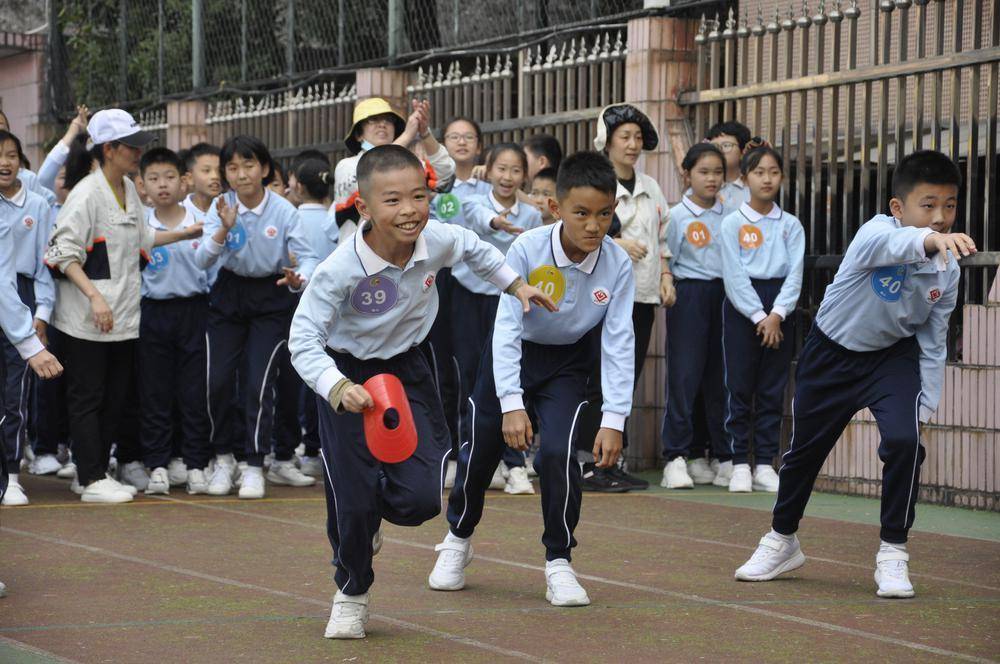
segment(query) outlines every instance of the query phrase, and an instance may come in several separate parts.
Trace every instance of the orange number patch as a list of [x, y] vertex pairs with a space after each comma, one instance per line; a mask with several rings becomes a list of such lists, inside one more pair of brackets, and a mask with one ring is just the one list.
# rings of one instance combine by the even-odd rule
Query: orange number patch
[[686, 231], [686, 237], [688, 242], [692, 245], [698, 248], [702, 248], [711, 243], [711, 235], [709, 230], [705, 224], [696, 221], [689, 224]]
[[739, 231], [739, 244], [745, 249], [756, 249], [762, 246], [764, 239], [761, 229], [750, 224], [744, 224]]

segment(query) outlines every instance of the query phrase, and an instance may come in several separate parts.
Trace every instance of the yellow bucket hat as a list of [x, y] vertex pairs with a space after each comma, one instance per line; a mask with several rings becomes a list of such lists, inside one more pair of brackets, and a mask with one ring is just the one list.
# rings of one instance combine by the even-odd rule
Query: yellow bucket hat
[[354, 108], [351, 129], [344, 141], [351, 154], [358, 154], [361, 150], [361, 143], [356, 137], [361, 124], [366, 120], [373, 117], [387, 114], [392, 115], [397, 137], [405, 130], [406, 124], [405, 118], [392, 108], [384, 98], [373, 97], [359, 102]]

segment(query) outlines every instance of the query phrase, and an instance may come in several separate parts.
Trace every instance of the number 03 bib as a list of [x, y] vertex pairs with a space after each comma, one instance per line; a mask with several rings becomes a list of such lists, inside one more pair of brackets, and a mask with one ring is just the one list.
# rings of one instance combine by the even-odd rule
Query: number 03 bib
[[566, 284], [565, 279], [560, 271], [555, 266], [549, 265], [544, 265], [535, 269], [529, 274], [528, 281], [529, 285], [537, 288], [550, 297], [557, 303], [561, 301], [565, 294]]

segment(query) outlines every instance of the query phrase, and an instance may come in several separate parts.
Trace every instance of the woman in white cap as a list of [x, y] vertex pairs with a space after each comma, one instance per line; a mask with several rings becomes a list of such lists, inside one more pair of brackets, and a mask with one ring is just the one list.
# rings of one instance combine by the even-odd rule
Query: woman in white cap
[[[669, 207], [660, 187], [653, 178], [637, 170], [637, 163], [642, 151], [651, 151], [658, 145], [658, 135], [651, 121], [637, 108], [628, 104], [617, 104], [604, 108], [597, 124], [597, 134], [593, 142], [595, 149], [604, 152], [612, 163], [618, 178], [616, 217], [620, 224], [620, 231], [615, 241], [631, 256], [636, 285], [633, 309], [633, 322], [635, 333], [635, 385], [639, 380], [650, 341], [656, 310], [660, 306], [671, 307], [676, 297], [668, 262], [670, 254], [666, 241]], [[602, 470], [584, 462], [584, 490], [616, 492], [648, 488], [648, 482], [625, 472], [622, 467]], [[581, 440], [592, 440], [593, 436], [587, 436], [588, 426], [596, 433], [601, 414], [600, 383], [592, 380], [597, 387], [596, 393], [588, 396], [589, 403], [581, 421]]]
[[85, 502], [129, 502], [136, 491], [106, 476], [111, 444], [118, 431], [135, 368], [135, 343], [139, 331], [140, 274], [153, 247], [200, 236], [203, 228], [200, 223], [175, 231], [155, 231], [144, 222], [144, 208], [130, 176], [137, 172], [141, 150], [155, 138], [122, 109], [109, 109], [94, 114], [87, 127], [100, 166], [73, 188], [58, 215], [45, 261], [56, 277], [57, 301], [51, 324], [62, 333], [67, 385], [67, 404], [77, 479], [74, 486]]

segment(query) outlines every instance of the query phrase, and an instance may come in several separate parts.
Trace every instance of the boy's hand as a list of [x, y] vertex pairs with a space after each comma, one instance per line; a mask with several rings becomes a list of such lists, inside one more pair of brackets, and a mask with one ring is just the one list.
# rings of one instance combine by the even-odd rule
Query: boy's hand
[[190, 226], [183, 229], [186, 239], [192, 239], [203, 236], [204, 222], [197, 222]]
[[47, 333], [47, 324], [45, 321], [35, 318], [33, 321], [33, 327], [35, 332], [43, 346], [48, 346]]
[[223, 226], [227, 231], [232, 229], [235, 226], [237, 218], [237, 211], [235, 207], [228, 205], [224, 196], [219, 196], [217, 203], [217, 210]]
[[281, 286], [287, 286], [293, 290], [300, 290], [305, 281], [293, 268], [283, 267], [282, 269], [284, 276], [276, 282], [276, 285]]
[[595, 459], [596, 466], [600, 468], [610, 468], [616, 463], [620, 455], [623, 444], [623, 439], [622, 432], [609, 428], [601, 427], [595, 437], [594, 446], [592, 452]]
[[487, 170], [485, 165], [477, 165], [473, 167], [471, 173], [471, 177], [475, 179], [483, 181], [487, 181], [486, 174], [487, 176]]
[[28, 365], [36, 374], [39, 378], [46, 379], [56, 378], [63, 373], [63, 368], [61, 364], [53, 354], [46, 350], [43, 350], [38, 353], [27, 360]]
[[763, 337], [761, 345], [768, 348], [777, 349], [783, 340], [783, 335], [781, 329], [782, 318], [777, 313], [771, 313], [758, 323], [756, 330], [758, 335]]
[[68, 143], [79, 134], [86, 131], [88, 122], [88, 107], [85, 105], [77, 105], [77, 115], [73, 118], [67, 131]]
[[627, 252], [630, 258], [634, 262], [641, 261], [647, 254], [648, 250], [644, 242], [637, 240], [633, 240], [617, 238], [614, 241]]
[[677, 297], [672, 275], [672, 274], [665, 272], [661, 274], [660, 287], [660, 296], [663, 307], [672, 307], [676, 302]]
[[90, 299], [90, 303], [95, 325], [102, 333], [110, 332], [113, 328], [113, 314], [108, 304], [105, 299], [99, 292], [95, 292]]
[[506, 214], [502, 214], [493, 218], [490, 222], [490, 227], [516, 236], [524, 232], [524, 229], [517, 226], [508, 221]]
[[530, 420], [525, 410], [522, 409], [505, 413], [502, 420], [502, 431], [505, 443], [514, 450], [525, 451], [529, 449], [533, 438], [533, 432]]
[[945, 264], [948, 260], [947, 253], [949, 251], [958, 259], [978, 252], [974, 241], [967, 235], [963, 233], [945, 233], [933, 232], [924, 238], [924, 248], [927, 255], [938, 253], [942, 254]]
[[374, 402], [372, 397], [362, 385], [351, 385], [344, 393], [341, 399], [341, 405], [344, 410], [353, 413], [362, 413], [363, 411], [374, 407]]
[[517, 287], [513, 294], [522, 304], [523, 313], [529, 313], [531, 303], [543, 307], [549, 311], [554, 312], [558, 311], [558, 307], [552, 299], [538, 288], [526, 284], [522, 281], [521, 285]]

